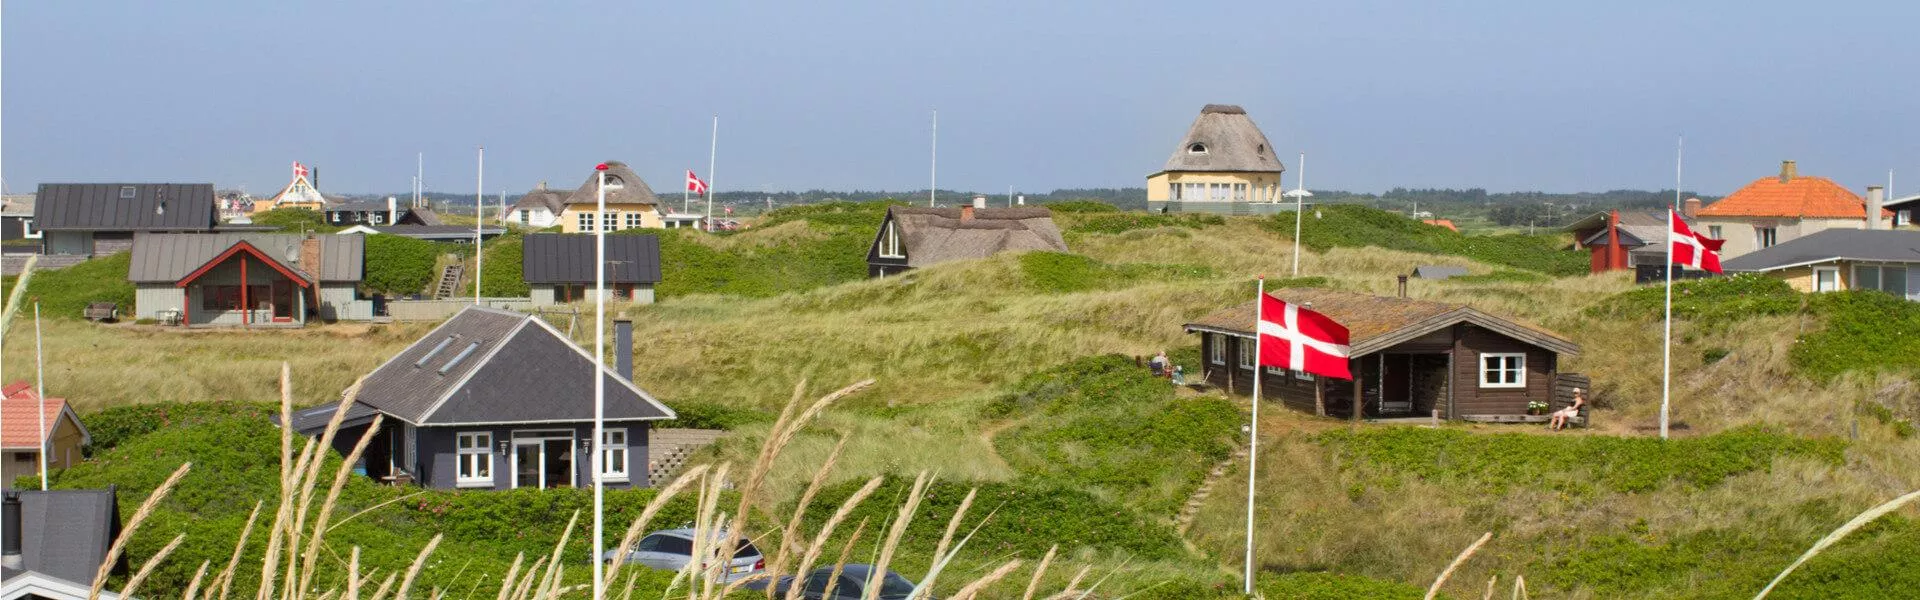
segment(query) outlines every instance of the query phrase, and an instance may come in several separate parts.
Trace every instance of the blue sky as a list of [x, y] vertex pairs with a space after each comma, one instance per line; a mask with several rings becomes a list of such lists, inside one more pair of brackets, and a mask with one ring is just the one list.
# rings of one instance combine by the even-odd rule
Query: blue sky
[[16, 193], [46, 181], [207, 181], [269, 194], [284, 183], [291, 160], [318, 166], [324, 190], [346, 193], [406, 191], [417, 151], [426, 153], [427, 185], [438, 192], [474, 190], [474, 147], [487, 146], [486, 190], [520, 193], [541, 180], [576, 187], [597, 160], [624, 159], [663, 193], [678, 192], [681, 169], [707, 170], [710, 118], [721, 116], [717, 189], [924, 189], [928, 180], [929, 111], [940, 110], [940, 187], [983, 190], [1134, 186], [1158, 169], [1202, 104], [1245, 105], [1292, 169], [1295, 153], [1306, 150], [1309, 187], [1377, 191], [1397, 186], [1572, 191], [1671, 186], [1675, 135], [1687, 135], [1687, 189], [1718, 195], [1777, 170], [1781, 158], [1859, 190], [1896, 170], [1896, 193], [1920, 192], [1920, 53], [1909, 48], [1920, 3], [1723, 1], [1234, 2], [1034, 1], [769, 3], [714, 0], [702, 2], [14, 2], [4, 17], [4, 176]]

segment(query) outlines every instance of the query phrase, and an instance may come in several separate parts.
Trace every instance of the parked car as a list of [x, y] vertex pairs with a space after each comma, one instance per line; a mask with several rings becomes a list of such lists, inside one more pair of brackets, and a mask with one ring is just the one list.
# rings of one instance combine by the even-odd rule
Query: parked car
[[[902, 600], [910, 595], [916, 584], [895, 572], [889, 570], [881, 577], [875, 577], [875, 568], [868, 564], [848, 564], [843, 567], [831, 597], [824, 595], [829, 582], [833, 580], [834, 566], [819, 567], [808, 574], [801, 588], [802, 597], [808, 600], [860, 600], [869, 585], [879, 586], [877, 597], [881, 600]], [[786, 590], [794, 579], [793, 575], [779, 578], [775, 583], [777, 591]], [[764, 590], [766, 585], [763, 580], [749, 583], [745, 587], [755, 590]], [[930, 595], [922, 595], [928, 600], [938, 600]]]
[[[636, 543], [627, 554], [626, 563], [670, 571], [679, 571], [691, 562], [695, 537], [693, 529], [683, 528], [651, 532]], [[741, 540], [719, 581], [732, 582], [763, 571], [765, 567], [764, 556], [750, 541]], [[726, 532], [715, 533], [712, 544], [716, 545], [724, 541]], [[618, 549], [607, 551], [602, 557], [603, 561], [611, 562]]]

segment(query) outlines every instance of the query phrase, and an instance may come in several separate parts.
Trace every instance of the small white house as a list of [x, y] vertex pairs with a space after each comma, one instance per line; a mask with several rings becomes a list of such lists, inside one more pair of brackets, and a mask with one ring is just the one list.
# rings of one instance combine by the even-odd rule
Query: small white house
[[546, 228], [557, 224], [559, 216], [564, 208], [565, 193], [548, 189], [546, 182], [542, 181], [536, 188], [521, 197], [508, 211], [503, 218], [507, 223], [514, 223], [531, 228]]

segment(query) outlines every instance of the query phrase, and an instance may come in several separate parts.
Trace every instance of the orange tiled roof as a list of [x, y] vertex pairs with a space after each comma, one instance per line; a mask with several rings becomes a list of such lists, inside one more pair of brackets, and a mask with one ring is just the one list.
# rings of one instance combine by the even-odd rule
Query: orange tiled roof
[[1446, 228], [1455, 232], [1459, 231], [1456, 225], [1450, 219], [1424, 219], [1422, 223]]
[[[1719, 201], [1700, 209], [1696, 215], [1704, 217], [1772, 217], [1865, 219], [1865, 200], [1846, 188], [1824, 177], [1794, 176], [1784, 182], [1778, 177], [1771, 176], [1759, 179]], [[1891, 217], [1891, 211], [1884, 211], [1883, 217]]]
[[4, 399], [0, 399], [0, 414], [5, 422], [0, 425], [0, 447], [33, 449], [46, 439], [46, 432], [55, 427], [65, 406], [65, 400], [56, 398], [49, 398], [44, 406], [47, 430], [39, 430], [39, 419], [35, 417], [35, 410], [39, 408], [38, 396], [27, 381], [18, 381], [4, 386]]

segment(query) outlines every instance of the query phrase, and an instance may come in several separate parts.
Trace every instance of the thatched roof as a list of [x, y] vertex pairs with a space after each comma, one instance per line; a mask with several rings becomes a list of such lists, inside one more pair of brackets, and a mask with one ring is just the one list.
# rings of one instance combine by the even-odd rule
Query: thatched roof
[[1268, 139], [1240, 106], [1210, 104], [1205, 106], [1164, 166], [1163, 171], [1236, 172], [1264, 172], [1279, 173], [1285, 170]]
[[562, 212], [564, 208], [564, 201], [568, 193], [562, 191], [549, 189], [545, 181], [541, 181], [537, 187], [520, 197], [508, 211], [527, 210], [543, 208], [556, 215]]
[[[1310, 309], [1325, 315], [1349, 329], [1352, 356], [1360, 356], [1377, 352], [1459, 323], [1469, 323], [1526, 343], [1562, 354], [1579, 354], [1579, 345], [1544, 328], [1496, 317], [1468, 306], [1313, 288], [1288, 288], [1268, 291], [1270, 295], [1293, 304], [1310, 304]], [[1215, 312], [1185, 325], [1187, 331], [1208, 331], [1251, 338], [1257, 317], [1255, 302], [1248, 302]]]
[[[660, 201], [654, 192], [634, 171], [622, 162], [614, 161], [606, 161], [608, 184], [606, 192], [606, 203], [611, 204], [649, 204], [658, 205]], [[564, 201], [565, 205], [584, 204], [593, 204], [597, 202], [598, 177], [595, 173], [589, 175], [581, 186], [568, 195]], [[620, 185], [615, 187], [616, 182]]]
[[1042, 251], [1067, 252], [1067, 247], [1048, 209], [1039, 207], [983, 208], [971, 209], [973, 217], [963, 220], [962, 208], [895, 207], [889, 209], [888, 220], [898, 225], [908, 260], [908, 266], [919, 267], [955, 260], [983, 258], [1005, 251], [1037, 250]]

